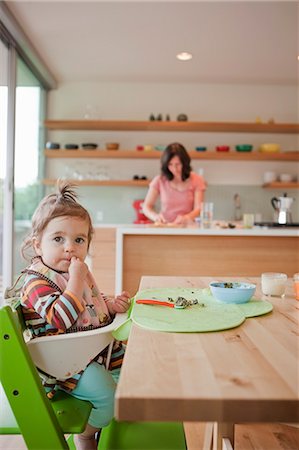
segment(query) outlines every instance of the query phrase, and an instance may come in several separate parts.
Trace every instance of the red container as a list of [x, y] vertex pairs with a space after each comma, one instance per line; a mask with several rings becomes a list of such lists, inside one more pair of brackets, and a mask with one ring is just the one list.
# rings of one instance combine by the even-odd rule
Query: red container
[[231, 149], [229, 148], [231, 147], [224, 145], [220, 146], [216, 146], [216, 151], [221, 152], [227, 152]]

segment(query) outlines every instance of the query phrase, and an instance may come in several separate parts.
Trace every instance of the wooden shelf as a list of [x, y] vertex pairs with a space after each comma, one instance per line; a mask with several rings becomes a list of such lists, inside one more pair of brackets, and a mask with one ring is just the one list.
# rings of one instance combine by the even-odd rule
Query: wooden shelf
[[109, 120], [46, 120], [44, 123], [46, 128], [50, 130], [101, 130], [124, 131], [162, 131], [203, 132], [234, 132], [263, 133], [271, 133], [294, 134], [299, 133], [299, 124], [287, 123], [272, 123], [238, 122], [193, 122], [189, 121], [185, 122], [169, 121], [125, 121], [119, 120], [115, 121]]
[[263, 188], [276, 189], [298, 189], [299, 187], [299, 182], [281, 182], [277, 181], [275, 182], [267, 183], [263, 185]]
[[[228, 152], [220, 152], [212, 151], [198, 152], [194, 150], [188, 152], [192, 160], [224, 160], [249, 161], [299, 161], [299, 151], [282, 152], [272, 153], [264, 153], [255, 151], [251, 152], [239, 152], [232, 150]], [[100, 150], [84, 150], [80, 149], [76, 150], [66, 150], [62, 149], [56, 150], [45, 149], [45, 156], [48, 158], [95, 158], [118, 159], [160, 159], [161, 155], [161, 151], [155, 151], [119, 150], [114, 151]]]
[[[91, 180], [92, 179], [87, 180], [83, 180], [69, 179], [68, 181], [76, 185], [81, 186], [107, 186], [142, 187], [147, 187], [149, 184], [151, 180], [95, 180], [97, 179]], [[43, 182], [44, 185], [55, 185], [57, 181], [56, 179], [44, 179]]]

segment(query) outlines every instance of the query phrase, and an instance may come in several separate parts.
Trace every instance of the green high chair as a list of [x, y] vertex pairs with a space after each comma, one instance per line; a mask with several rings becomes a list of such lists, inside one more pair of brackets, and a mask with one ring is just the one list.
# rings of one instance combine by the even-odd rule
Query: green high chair
[[26, 444], [29, 450], [59, 450], [70, 449], [64, 435], [65, 434], [76, 434], [84, 431], [92, 406], [89, 402], [77, 399], [59, 390], [51, 402], [47, 397], [36, 368], [32, 360], [23, 337], [23, 324], [21, 316], [9, 306], [3, 306], [0, 310], [0, 381], [9, 404], [10, 409], [5, 399], [1, 399], [0, 408], [0, 434], [22, 434]]

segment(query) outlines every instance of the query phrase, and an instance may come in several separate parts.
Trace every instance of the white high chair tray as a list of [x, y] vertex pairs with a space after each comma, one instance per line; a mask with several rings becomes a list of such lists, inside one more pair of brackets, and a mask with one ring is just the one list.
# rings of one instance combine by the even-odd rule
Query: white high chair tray
[[90, 331], [86, 331], [35, 338], [27, 342], [28, 349], [36, 366], [43, 371], [62, 380], [69, 378], [84, 369], [89, 362], [106, 347], [113, 341], [112, 332], [127, 320], [127, 313], [118, 313], [111, 324], [102, 328], [98, 328]]

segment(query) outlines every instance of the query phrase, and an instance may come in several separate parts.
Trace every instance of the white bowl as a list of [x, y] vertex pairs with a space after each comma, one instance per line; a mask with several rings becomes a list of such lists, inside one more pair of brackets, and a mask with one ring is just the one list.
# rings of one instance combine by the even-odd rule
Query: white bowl
[[284, 174], [280, 174], [279, 176], [279, 180], [282, 182], [291, 182], [293, 179], [293, 175], [285, 173]]

